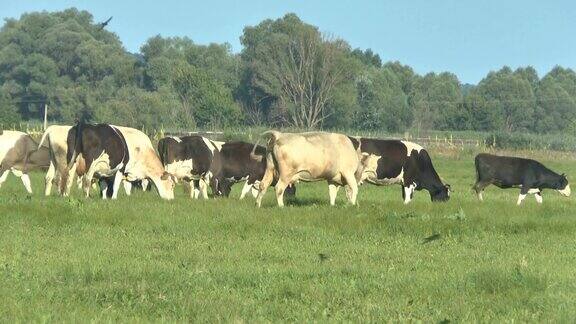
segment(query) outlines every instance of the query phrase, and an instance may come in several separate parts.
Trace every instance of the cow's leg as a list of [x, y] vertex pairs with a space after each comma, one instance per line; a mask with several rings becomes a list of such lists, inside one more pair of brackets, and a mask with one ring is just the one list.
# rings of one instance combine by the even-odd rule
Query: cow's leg
[[50, 196], [53, 183], [56, 174], [56, 170], [53, 163], [51, 162], [45, 177], [45, 196]]
[[268, 188], [271, 184], [273, 180], [274, 168], [270, 166], [272, 162], [268, 160], [267, 168], [265, 172], [264, 176], [259, 185], [259, 192], [256, 201], [257, 206], [260, 208], [263, 197], [265, 194]]
[[32, 190], [31, 183], [29, 176], [27, 173], [23, 173], [20, 177], [23, 184], [29, 194], [32, 194]]
[[339, 191], [340, 186], [337, 185], [333, 183], [329, 183], [328, 185], [329, 193], [330, 205], [334, 207], [335, 203], [338, 191]]
[[141, 180], [142, 189], [143, 191], [147, 191], [150, 185], [150, 181], [146, 178]]
[[122, 183], [123, 186], [126, 194], [128, 196], [132, 195], [131, 194], [132, 184], [131, 182], [127, 180], [123, 180]]
[[473, 187], [473, 188], [475, 191], [479, 200], [482, 201], [483, 201], [483, 191], [489, 184], [490, 186], [490, 182], [481, 181], [477, 181]]
[[284, 200], [283, 202], [284, 191], [288, 184], [288, 182], [284, 181], [281, 179], [279, 179], [275, 187], [275, 191], [278, 205], [280, 207], [284, 207]]
[[199, 180], [200, 193], [202, 197], [202, 198], [206, 199], [210, 198], [208, 196], [208, 182], [204, 179], [203, 178]]
[[[74, 178], [76, 174], [77, 164], [78, 163], [73, 163], [72, 167], [68, 170], [67, 169], [68, 174], [66, 178], [66, 174], [64, 174], [65, 182], [63, 179], [60, 184], [64, 186], [61, 190], [63, 196], [68, 196], [70, 193]], [[82, 184], [84, 183], [84, 179], [87, 177], [85, 175], [82, 179]]]
[[524, 185], [523, 184], [517, 201], [517, 205], [519, 206], [525, 198], [529, 191], [529, 186]]
[[90, 194], [90, 190], [92, 185], [92, 181], [94, 174], [94, 172], [90, 172], [86, 174], [85, 174], [82, 179], [82, 186], [85, 193], [85, 197], [88, 198], [89, 198]]
[[108, 188], [109, 188], [107, 179], [106, 179], [103, 177], [101, 177], [98, 181], [102, 199], [106, 200], [108, 196]]
[[[122, 172], [118, 171], [117, 171], [114, 177], [112, 190], [113, 189], [112, 196], [111, 198], [116, 200], [118, 195], [119, 189], [123, 179]], [[131, 183], [130, 186], [131, 188]]]
[[543, 192], [539, 191], [534, 195], [537, 203], [540, 204], [543, 202], [542, 193]]
[[343, 175], [345, 182], [346, 180], [346, 185], [350, 187], [350, 195], [349, 200], [352, 205], [356, 205], [357, 201], [358, 187], [357, 181], [355, 176], [353, 172], [352, 174], [345, 174]]
[[251, 186], [251, 192], [253, 197], [256, 199], [259, 193], [259, 189], [260, 181], [255, 181]]
[[253, 187], [251, 183], [248, 182], [250, 181], [246, 181], [243, 186], [240, 197], [240, 200], [244, 199], [246, 195]]
[[6, 180], [10, 172], [10, 170], [9, 169], [3, 170], [0, 169], [1, 174], [0, 177], [0, 188], [2, 185]]

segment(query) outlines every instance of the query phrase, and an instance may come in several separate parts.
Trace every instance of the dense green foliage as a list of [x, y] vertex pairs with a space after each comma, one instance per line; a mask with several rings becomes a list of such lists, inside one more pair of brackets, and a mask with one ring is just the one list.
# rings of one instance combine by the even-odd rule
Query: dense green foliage
[[[117, 201], [78, 198], [41, 197], [43, 174], [33, 174], [32, 182], [35, 194], [27, 199], [21, 182], [11, 175], [0, 191], [0, 321], [5, 322], [229, 322], [392, 322], [403, 321], [442, 322], [571, 322], [576, 315], [576, 283], [574, 237], [576, 229], [575, 206], [571, 198], [566, 198], [553, 191], [544, 191], [544, 205], [538, 206], [531, 195], [520, 208], [515, 205], [519, 189], [502, 190], [491, 187], [486, 190], [484, 203], [479, 203], [469, 189], [474, 180], [473, 156], [463, 152], [453, 158], [440, 157], [432, 151], [435, 166], [442, 177], [454, 187], [452, 199], [446, 204], [432, 204], [426, 192], [417, 192], [411, 205], [403, 206], [399, 186], [381, 187], [365, 185], [360, 188], [359, 207], [348, 206], [341, 191], [335, 208], [328, 205], [328, 191], [325, 183], [300, 183], [295, 201], [283, 210], [276, 208], [273, 196], [269, 191], [261, 209], [255, 208], [253, 198], [190, 201], [178, 186], [175, 201], [162, 202], [154, 192], [137, 192], [130, 198], [121, 193]], [[576, 173], [574, 161], [549, 157], [541, 160], [558, 172]], [[232, 194], [238, 198], [240, 188], [238, 184]]]
[[411, 129], [418, 133], [434, 130], [466, 130], [549, 133], [576, 133], [576, 73], [570, 69], [556, 67], [540, 79], [533, 67], [511, 69], [507, 67], [491, 72], [477, 85], [461, 84], [456, 75], [447, 72], [418, 75], [408, 66], [395, 62], [382, 62], [380, 56], [371, 50], [352, 49], [344, 40], [326, 37], [315, 27], [290, 14], [278, 19], [267, 19], [256, 25], [246, 27], [241, 37], [242, 49], [238, 54], [232, 53], [228, 44], [198, 45], [188, 38], [152, 36], [136, 54], [126, 52], [117, 36], [96, 24], [89, 12], [69, 9], [61, 12], [40, 12], [25, 14], [18, 19], [8, 19], [0, 31], [0, 123], [7, 125], [17, 122], [42, 119], [44, 103], [48, 103], [50, 122], [70, 124], [79, 119], [117, 123], [140, 128], [170, 129], [213, 128], [248, 125], [306, 128], [338, 128], [400, 132]]

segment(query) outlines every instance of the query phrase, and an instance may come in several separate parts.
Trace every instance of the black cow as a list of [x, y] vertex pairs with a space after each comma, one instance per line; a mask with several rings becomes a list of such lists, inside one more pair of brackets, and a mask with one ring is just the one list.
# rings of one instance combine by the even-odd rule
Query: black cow
[[211, 186], [213, 192], [218, 192], [218, 180], [213, 178], [214, 171], [220, 169], [220, 156], [219, 152], [222, 142], [213, 141], [201, 136], [185, 136], [183, 137], [166, 137], [160, 140], [158, 144], [158, 149], [161, 161], [167, 172], [173, 175], [176, 179], [183, 180], [190, 184], [191, 189], [190, 192], [191, 198], [198, 198], [200, 194], [206, 199], [208, 198], [207, 187]]
[[450, 186], [443, 183], [435, 170], [429, 155], [421, 146], [411, 142], [398, 140], [387, 140], [364, 138], [358, 138], [350, 137], [356, 149], [360, 146], [360, 151], [365, 155], [364, 162], [364, 169], [361, 180], [377, 185], [402, 184], [402, 195], [405, 204], [409, 203], [412, 199], [414, 190], [419, 190], [426, 189], [429, 193], [433, 202], [442, 201], [448, 201], [450, 196]]
[[[262, 146], [239, 141], [227, 142], [222, 145], [219, 152], [221, 162], [219, 171], [215, 169], [214, 178], [218, 180], [218, 194], [228, 197], [230, 193], [232, 185], [241, 181], [246, 181], [241, 192], [240, 199], [243, 199], [247, 193], [251, 190], [254, 197], [257, 195], [259, 183], [262, 179], [266, 170], [266, 148]], [[284, 192], [284, 196], [294, 196], [296, 191], [295, 186], [291, 184]], [[271, 185], [275, 185], [277, 181], [277, 177], [275, 177]]]
[[479, 200], [483, 200], [482, 192], [488, 186], [492, 184], [500, 188], [520, 188], [520, 194], [516, 205], [520, 205], [527, 194], [535, 194], [535, 198], [538, 203], [542, 203], [542, 193], [543, 189], [554, 189], [565, 196], [569, 196], [571, 192], [567, 178], [564, 174], [560, 175], [552, 171], [540, 163], [534, 160], [515, 157], [500, 156], [482, 153], [475, 156], [476, 177], [476, 182], [473, 188], [477, 193]]
[[65, 173], [63, 182], [66, 183], [67, 177], [74, 171], [69, 170], [77, 166], [76, 160], [80, 154], [84, 161], [86, 172], [83, 179], [83, 188], [87, 197], [89, 197], [91, 182], [94, 177], [99, 179], [103, 199], [107, 197], [108, 187], [111, 182], [109, 178], [113, 178], [113, 191], [112, 198], [116, 198], [119, 187], [122, 180], [124, 170], [129, 160], [129, 151], [124, 137], [119, 130], [112, 126], [107, 124], [101, 124], [93, 125], [80, 123], [70, 129], [67, 139], [67, 145], [68, 149], [67, 154], [68, 172]]

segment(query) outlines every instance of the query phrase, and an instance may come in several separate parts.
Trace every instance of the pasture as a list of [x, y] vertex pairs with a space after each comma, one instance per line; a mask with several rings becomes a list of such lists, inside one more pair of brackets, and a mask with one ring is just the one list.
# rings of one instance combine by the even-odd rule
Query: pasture
[[[0, 320], [76, 322], [93, 321], [183, 321], [206, 322], [223, 321], [252, 322], [301, 321], [473, 321], [568, 322], [576, 317], [576, 202], [549, 190], [544, 192], [544, 204], [539, 207], [530, 195], [519, 208], [515, 204], [519, 190], [486, 189], [483, 203], [478, 202], [470, 189], [474, 181], [473, 153], [440, 154], [431, 153], [437, 171], [453, 188], [452, 200], [445, 204], [431, 204], [427, 191], [416, 192], [414, 202], [403, 206], [399, 186], [381, 187], [365, 185], [360, 188], [359, 207], [348, 206], [341, 189], [335, 208], [329, 207], [326, 183], [299, 184], [296, 198], [283, 209], [277, 209], [273, 191], [269, 191], [260, 210], [254, 206], [254, 199], [236, 200], [242, 185], [235, 185], [232, 199], [190, 201], [180, 186], [175, 201], [161, 201], [155, 192], [137, 192], [130, 198], [121, 192], [117, 201], [86, 200], [77, 194], [71, 198], [43, 197], [43, 173], [32, 174], [34, 195], [28, 198], [20, 181], [12, 176], [0, 190]], [[573, 157], [542, 154], [540, 160], [555, 170], [576, 177], [576, 164]]]

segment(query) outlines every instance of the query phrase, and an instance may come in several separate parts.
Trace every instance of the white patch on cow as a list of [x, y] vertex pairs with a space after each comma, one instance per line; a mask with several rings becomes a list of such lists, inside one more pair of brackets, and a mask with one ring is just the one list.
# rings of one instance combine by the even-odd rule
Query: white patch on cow
[[176, 136], [172, 136], [171, 138], [173, 138], [176, 142], [181, 143], [182, 142], [181, 138]]
[[360, 181], [362, 182], [365, 180], [373, 184], [380, 185], [403, 184], [404, 178], [404, 172], [403, 167], [397, 176], [393, 178], [388, 178], [378, 179], [377, 174], [378, 161], [381, 159], [381, 156], [371, 154], [368, 158], [364, 160], [364, 170]]
[[181, 179], [187, 177], [192, 177], [193, 161], [192, 159], [186, 159], [188, 160], [183, 160], [175, 161], [171, 163], [168, 163], [165, 167], [166, 172], [167, 172], [175, 176], [176, 178]]
[[567, 184], [566, 187], [560, 190], [558, 190], [559, 193], [567, 197], [570, 196], [571, 192], [571, 190], [569, 184]]
[[226, 143], [225, 142], [217, 141], [211, 141], [214, 146], [215, 146], [218, 151], [221, 151], [222, 150], [222, 146]]
[[483, 193], [481, 192], [480, 191], [477, 195], [479, 200], [482, 201], [483, 201]]
[[93, 161], [90, 167], [92, 171], [87, 174], [93, 174], [101, 176], [109, 177], [113, 176], [116, 172], [124, 166], [123, 162], [120, 162], [117, 166], [113, 167], [110, 164], [110, 159], [108, 154], [104, 150], [97, 159]]
[[[240, 199], [244, 199], [245, 195], [252, 189], [252, 185], [250, 184], [246, 181], [244, 184], [244, 185], [241, 192]], [[247, 176], [246, 178], [248, 178]]]
[[528, 194], [535, 194], [539, 192], [540, 192], [540, 190], [536, 188], [533, 188], [528, 190]]
[[214, 155], [214, 151], [217, 150], [216, 146], [208, 139], [204, 137], [202, 137], [202, 139], [207, 147], [209, 148], [213, 155]]
[[413, 150], [415, 150], [419, 153], [423, 148], [423, 147], [415, 143], [407, 141], [400, 141], [406, 146], [407, 150], [407, 156], [410, 156]]
[[517, 205], [519, 206], [525, 198], [527, 196], [524, 194], [520, 194], [517, 201]]

